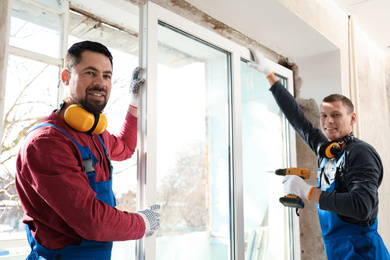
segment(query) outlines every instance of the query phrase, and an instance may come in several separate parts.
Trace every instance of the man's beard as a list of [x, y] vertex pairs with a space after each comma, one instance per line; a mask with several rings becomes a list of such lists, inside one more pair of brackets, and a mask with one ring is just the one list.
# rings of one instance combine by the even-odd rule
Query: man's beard
[[[107, 93], [106, 93], [105, 89], [104, 89], [97, 87], [91, 87], [93, 88], [88, 88], [86, 89], [85, 98], [81, 100], [78, 101], [79, 105], [80, 105], [89, 112], [93, 114], [97, 114], [102, 112], [105, 107], [107, 103], [106, 96]], [[104, 92], [105, 96], [105, 101], [103, 102], [101, 102], [93, 100], [88, 99], [89, 95], [88, 94], [89, 91], [99, 91]]]
[[80, 105], [89, 112], [93, 114], [97, 114], [102, 112], [106, 105], [106, 102], [102, 103], [101, 102], [98, 104], [92, 101], [89, 101], [85, 99], [84, 99], [80, 101]]

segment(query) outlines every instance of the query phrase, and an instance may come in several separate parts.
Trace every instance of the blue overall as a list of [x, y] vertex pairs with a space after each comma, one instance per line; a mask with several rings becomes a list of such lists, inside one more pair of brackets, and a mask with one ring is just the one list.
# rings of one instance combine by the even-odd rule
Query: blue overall
[[[26, 260], [60, 259], [72, 259], [95, 260], [106, 260], [111, 258], [111, 254], [113, 242], [101, 242], [83, 239], [81, 244], [76, 246], [72, 245], [58, 250], [54, 250], [48, 249], [39, 244], [33, 237], [29, 228], [26, 224], [27, 236], [32, 251]], [[49, 126], [57, 128], [67, 135], [77, 146], [81, 154], [85, 171], [88, 177], [90, 187], [96, 192], [96, 198], [104, 202], [110, 206], [115, 207], [116, 205], [116, 201], [112, 189], [112, 167], [107, 150], [100, 136], [98, 136], [104, 149], [110, 170], [110, 179], [107, 181], [95, 182], [95, 171], [93, 167], [98, 161], [91, 151], [87, 146], [83, 147], [73, 138], [70, 135], [60, 128], [51, 124], [45, 123], [35, 127], [32, 131], [40, 127]]]
[[[318, 203], [317, 206], [319, 218], [323, 239], [325, 246], [325, 251], [328, 259], [338, 259], [342, 260], [351, 259], [355, 260], [364, 259], [390, 259], [389, 254], [380, 236], [377, 231], [378, 221], [377, 219], [371, 227], [361, 227], [354, 224], [348, 223], [340, 219], [337, 214], [320, 209]], [[318, 184], [318, 188], [324, 191], [333, 192], [337, 183], [337, 172], [344, 157], [344, 152], [336, 163], [335, 159], [323, 159], [318, 170], [318, 174], [317, 178]], [[321, 184], [321, 176], [326, 173], [330, 180], [330, 184], [329, 186]]]

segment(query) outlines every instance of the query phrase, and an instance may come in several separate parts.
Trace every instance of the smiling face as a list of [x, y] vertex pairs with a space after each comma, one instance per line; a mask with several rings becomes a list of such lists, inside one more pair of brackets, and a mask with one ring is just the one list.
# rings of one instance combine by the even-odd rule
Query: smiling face
[[356, 121], [356, 113], [348, 111], [348, 107], [344, 105], [342, 101], [335, 101], [333, 102], [322, 102], [320, 110], [321, 124], [322, 130], [326, 136], [330, 141], [338, 141], [340, 142], [344, 140], [342, 139], [353, 131], [353, 125]]
[[106, 105], [110, 96], [112, 84], [111, 80], [112, 76], [112, 65], [110, 59], [103, 54], [87, 50], [81, 53], [81, 59], [79, 63], [70, 70], [64, 70], [62, 73], [62, 80], [65, 85], [69, 87], [69, 96], [74, 103], [77, 103], [91, 113], [100, 113]]

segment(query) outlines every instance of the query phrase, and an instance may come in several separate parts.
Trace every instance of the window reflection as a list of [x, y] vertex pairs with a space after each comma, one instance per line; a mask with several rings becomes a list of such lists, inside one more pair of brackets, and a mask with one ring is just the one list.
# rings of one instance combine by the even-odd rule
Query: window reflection
[[159, 50], [158, 56], [157, 117], [157, 200], [162, 206], [161, 228], [158, 232], [156, 259], [228, 259], [229, 251], [229, 146], [228, 93], [229, 89], [228, 76], [228, 54], [194, 39], [161, 23], [158, 28]]
[[244, 210], [245, 250], [245, 259], [251, 260], [256, 259], [268, 259], [273, 260], [284, 259], [288, 257], [288, 231], [286, 210], [279, 202], [279, 197], [283, 196], [283, 190], [282, 179], [274, 174], [275, 170], [286, 165], [286, 143], [284, 127], [284, 119], [269, 90], [269, 85], [264, 76], [247, 66], [245, 62], [241, 63], [242, 82], [242, 128], [243, 156]]

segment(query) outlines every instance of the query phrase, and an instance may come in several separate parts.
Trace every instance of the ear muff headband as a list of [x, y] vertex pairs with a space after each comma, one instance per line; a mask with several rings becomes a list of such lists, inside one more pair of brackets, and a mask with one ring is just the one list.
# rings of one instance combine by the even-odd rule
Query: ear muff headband
[[78, 131], [83, 132], [90, 132], [95, 134], [99, 134], [103, 132], [106, 128], [108, 124], [105, 115], [101, 113], [95, 117], [92, 113], [90, 113], [80, 106], [75, 104], [71, 104], [66, 110], [64, 116], [66, 122], [69, 126]]
[[351, 143], [354, 139], [355, 138], [351, 132], [351, 134], [343, 138], [343, 142], [339, 143], [337, 142], [329, 142], [325, 143], [320, 146], [320, 155], [327, 158], [332, 158], [339, 154], [342, 150], [341, 145], [344, 141], [344, 143], [347, 145]]

